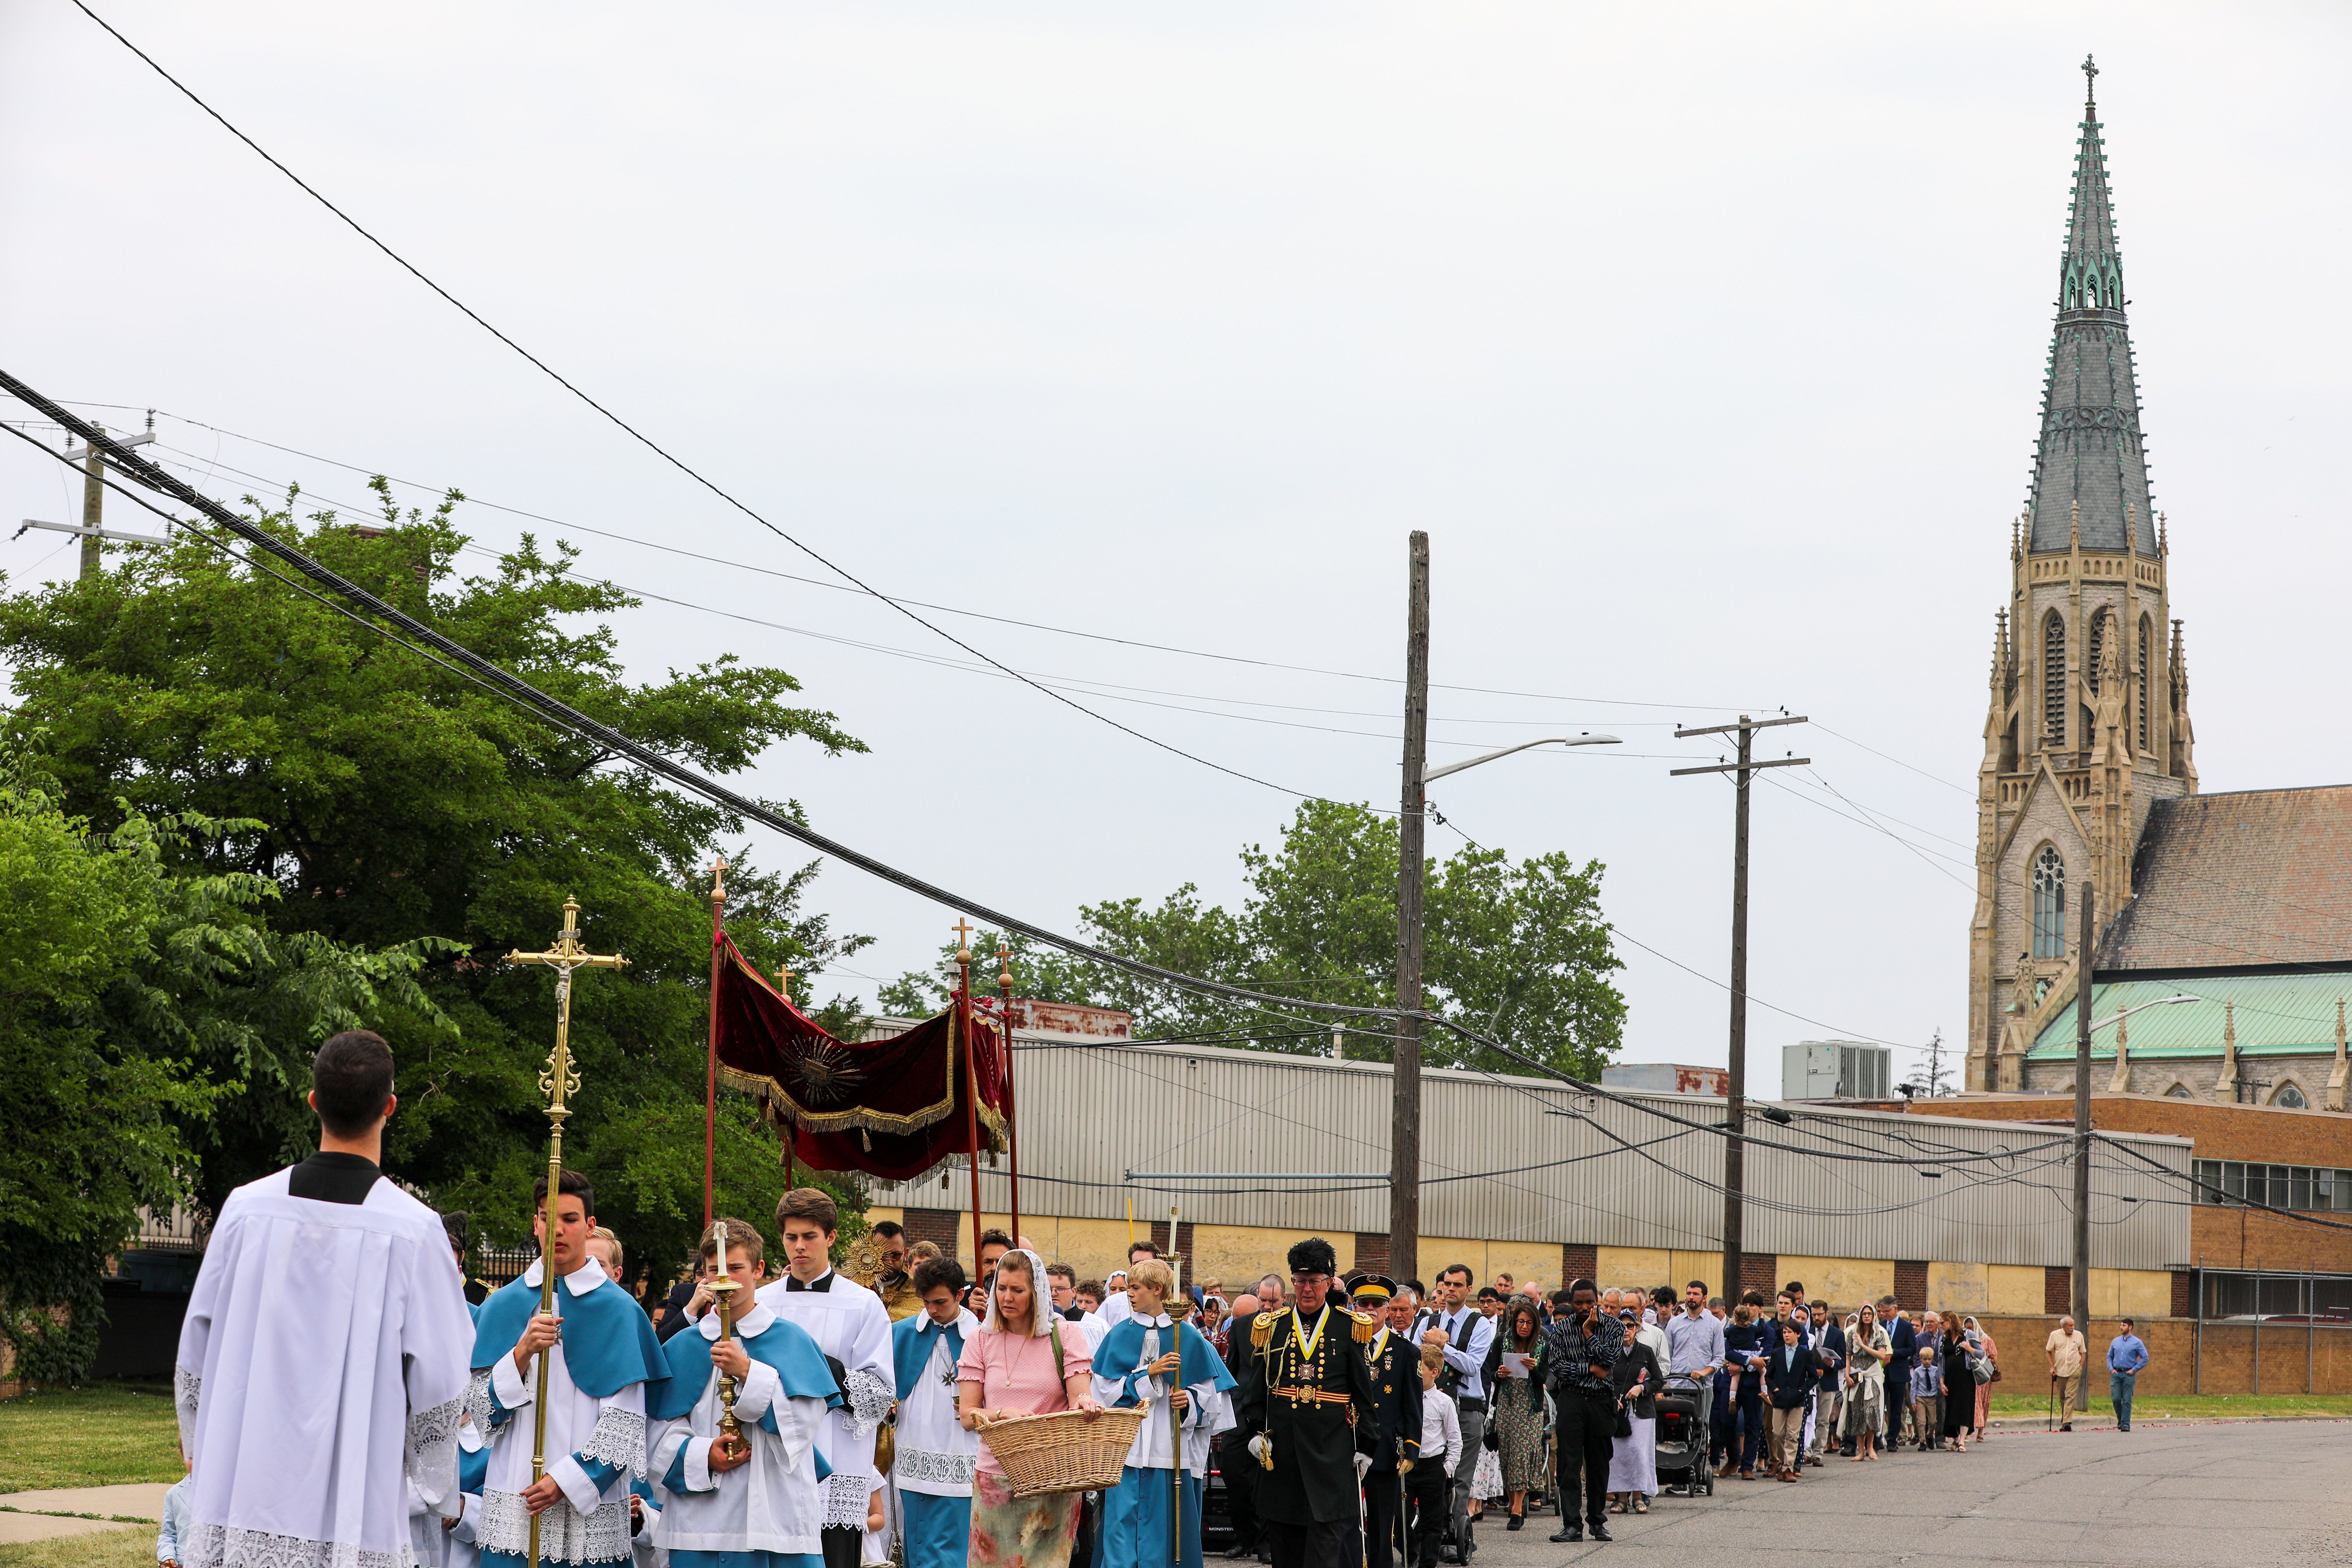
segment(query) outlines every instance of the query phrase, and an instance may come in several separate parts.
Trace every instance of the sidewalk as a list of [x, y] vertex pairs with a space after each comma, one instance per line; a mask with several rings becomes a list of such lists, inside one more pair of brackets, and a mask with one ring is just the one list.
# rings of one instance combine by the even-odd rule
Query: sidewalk
[[[0, 1495], [0, 1508], [17, 1511], [0, 1511], [0, 1545], [114, 1531], [152, 1530], [161, 1518], [168, 1484], [149, 1483], [25, 1491]], [[146, 1524], [121, 1523], [116, 1516], [151, 1521]], [[95, 1519], [72, 1516], [88, 1514], [102, 1516]]]

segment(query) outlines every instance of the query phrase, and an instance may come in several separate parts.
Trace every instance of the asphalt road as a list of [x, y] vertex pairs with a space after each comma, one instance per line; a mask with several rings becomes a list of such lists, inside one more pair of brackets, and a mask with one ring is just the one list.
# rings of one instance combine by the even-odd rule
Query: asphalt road
[[1552, 1545], [1544, 1539], [1560, 1525], [1551, 1511], [1530, 1518], [1520, 1533], [1506, 1533], [1495, 1514], [1480, 1526], [1475, 1568], [1551, 1568], [1622, 1563], [1734, 1563], [1739, 1568], [1980, 1568], [2000, 1564], [2064, 1564], [2066, 1568], [2322, 1568], [2352, 1563], [2352, 1424], [2279, 1421], [2075, 1431], [2072, 1434], [2004, 1433], [1963, 1453], [1906, 1451], [1863, 1465], [1833, 1458], [1798, 1484], [1719, 1480], [1714, 1499], [1655, 1498], [1648, 1516], [1612, 1516], [1612, 1544]]

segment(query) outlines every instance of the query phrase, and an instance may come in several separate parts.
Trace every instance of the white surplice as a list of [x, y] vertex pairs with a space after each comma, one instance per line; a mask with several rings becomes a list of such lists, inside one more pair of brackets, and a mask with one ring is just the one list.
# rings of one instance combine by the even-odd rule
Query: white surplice
[[[1179, 1419], [1185, 1468], [1197, 1475], [1204, 1474], [1211, 1438], [1234, 1425], [1230, 1405], [1211, 1379], [1186, 1387], [1190, 1404]], [[1171, 1378], [1168, 1373], [1135, 1378], [1134, 1394], [1150, 1412], [1139, 1426], [1124, 1463], [1133, 1468], [1170, 1468], [1172, 1462], [1166, 1401]], [[1171, 1321], [1165, 1313], [1145, 1321], [1140, 1350], [1133, 1366], [1108, 1375], [1098, 1364], [1092, 1375], [1092, 1391], [1097, 1403], [1111, 1409], [1126, 1396], [1128, 1375], [1160, 1358], [1163, 1344], [1173, 1343]]]
[[[971, 1497], [979, 1436], [962, 1427], [958, 1414], [958, 1358], [950, 1353], [945, 1331], [938, 1331], [927, 1363], [900, 1404], [896, 1430], [894, 1475], [899, 1490], [947, 1497]], [[960, 1310], [957, 1324], [963, 1343], [969, 1344], [979, 1331], [979, 1321], [968, 1310]]]
[[[812, 1453], [828, 1407], [823, 1396], [784, 1396], [782, 1381], [773, 1366], [754, 1359], [732, 1406], [751, 1451], [747, 1462], [714, 1479], [708, 1460], [723, 1409], [715, 1366], [688, 1415], [660, 1424], [651, 1436], [646, 1468], [662, 1503], [656, 1541], [662, 1549], [725, 1552], [818, 1553], [824, 1503]], [[758, 1305], [734, 1325], [735, 1335], [749, 1341], [766, 1333], [778, 1319], [768, 1307]], [[715, 1343], [720, 1323], [712, 1312], [688, 1331]], [[667, 1479], [682, 1456], [684, 1495], [669, 1488]], [[771, 1434], [760, 1423], [772, 1410], [778, 1430]]]
[[[825, 1526], [865, 1530], [870, 1496], [883, 1486], [874, 1462], [875, 1436], [892, 1403], [895, 1384], [890, 1320], [877, 1294], [835, 1272], [822, 1278], [823, 1289], [789, 1289], [790, 1276], [759, 1288], [754, 1300], [806, 1331], [844, 1369], [847, 1406], [829, 1411], [816, 1444], [834, 1471], [825, 1483]], [[866, 1545], [878, 1548], [880, 1531]]]
[[[646, 1431], [644, 1384], [633, 1381], [603, 1398], [583, 1392], [571, 1377], [562, 1340], [547, 1352], [546, 1474], [556, 1480], [563, 1496], [541, 1516], [541, 1559], [547, 1563], [620, 1562], [631, 1557], [627, 1476], [643, 1471]], [[537, 1357], [528, 1377], [517, 1368], [512, 1353], [502, 1353], [476, 1386], [476, 1418], [495, 1434], [483, 1495], [483, 1521], [477, 1534], [480, 1550], [524, 1555], [528, 1552], [530, 1515], [519, 1497], [530, 1485], [536, 1428]], [[560, 1283], [574, 1298], [599, 1289], [620, 1289], [593, 1257]], [[504, 1411], [512, 1412], [502, 1427], [491, 1424], [480, 1396], [484, 1384]], [[583, 1454], [619, 1471], [600, 1485], [579, 1462]], [[543, 1260], [534, 1258], [522, 1279], [528, 1288], [541, 1285]]]
[[457, 1433], [474, 1331], [441, 1219], [390, 1180], [377, 1180], [359, 1205], [292, 1197], [284, 1170], [236, 1190], [224, 1204], [184, 1321], [175, 1370], [175, 1399], [194, 1485], [179, 1560], [184, 1568], [311, 1563], [353, 1568], [398, 1568], [409, 1558], [411, 1481], [418, 1499], [435, 1505], [456, 1492]]

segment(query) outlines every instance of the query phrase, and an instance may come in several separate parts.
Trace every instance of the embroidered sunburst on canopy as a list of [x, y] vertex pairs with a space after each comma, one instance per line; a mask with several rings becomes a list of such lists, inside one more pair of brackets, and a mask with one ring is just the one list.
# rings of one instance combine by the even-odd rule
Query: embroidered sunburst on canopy
[[753, 1096], [769, 1121], [789, 1141], [799, 1162], [816, 1170], [858, 1171], [890, 1181], [921, 1175], [949, 1154], [974, 1152], [964, 1102], [964, 1050], [971, 1050], [980, 1140], [992, 1153], [1005, 1147], [1006, 1079], [1002, 1033], [996, 1022], [959, 994], [948, 1010], [894, 1037], [868, 1042], [840, 1041], [799, 1011], [738, 952], [730, 938], [719, 932], [713, 1028], [721, 1084]]

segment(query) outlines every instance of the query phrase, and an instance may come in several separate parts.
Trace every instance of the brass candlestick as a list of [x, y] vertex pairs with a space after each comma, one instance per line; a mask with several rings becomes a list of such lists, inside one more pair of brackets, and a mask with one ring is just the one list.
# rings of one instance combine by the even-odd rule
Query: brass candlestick
[[[741, 1288], [731, 1277], [727, 1260], [728, 1233], [724, 1219], [714, 1223], [715, 1260], [719, 1272], [709, 1287], [716, 1300], [720, 1326], [717, 1344], [724, 1345], [733, 1340], [733, 1297]], [[735, 1378], [722, 1373], [719, 1379], [719, 1391], [722, 1410], [718, 1425], [722, 1447], [731, 1458], [747, 1456], [749, 1446], [733, 1407], [739, 1386]]]

